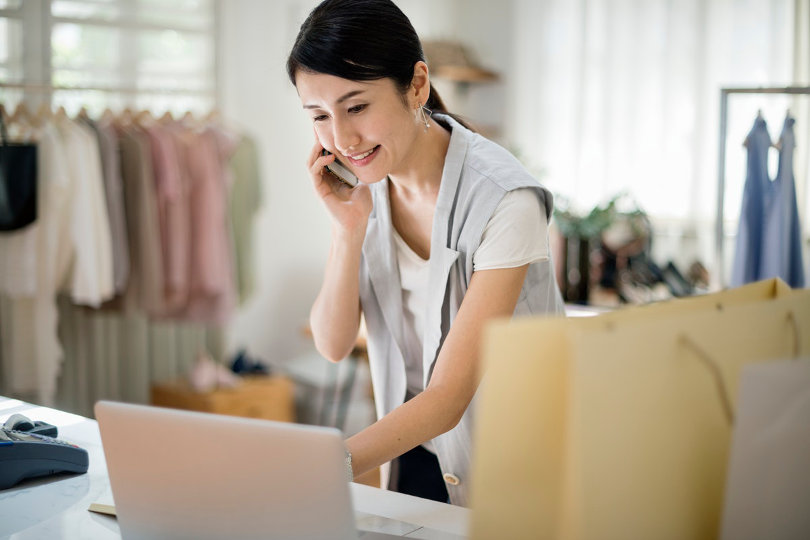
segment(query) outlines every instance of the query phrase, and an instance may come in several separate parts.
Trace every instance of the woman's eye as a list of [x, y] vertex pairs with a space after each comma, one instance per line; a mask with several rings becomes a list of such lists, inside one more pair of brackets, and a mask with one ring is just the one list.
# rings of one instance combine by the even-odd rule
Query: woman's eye
[[313, 121], [317, 122], [320, 121], [324, 120], [328, 117], [325, 115], [318, 115], [313, 117]]
[[348, 109], [350, 113], [358, 113], [364, 110], [367, 106], [366, 104], [361, 104], [355, 106]]

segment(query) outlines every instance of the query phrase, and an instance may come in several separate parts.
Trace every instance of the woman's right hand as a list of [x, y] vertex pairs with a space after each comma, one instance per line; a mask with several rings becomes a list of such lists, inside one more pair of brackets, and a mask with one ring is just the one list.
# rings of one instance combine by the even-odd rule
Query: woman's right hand
[[334, 154], [322, 155], [323, 147], [317, 137], [307, 164], [308, 170], [316, 192], [325, 205], [331, 216], [334, 224], [345, 232], [356, 234], [364, 234], [368, 219], [373, 206], [371, 194], [368, 186], [361, 182], [353, 188], [340, 181], [323, 168], [333, 162], [335, 158]]

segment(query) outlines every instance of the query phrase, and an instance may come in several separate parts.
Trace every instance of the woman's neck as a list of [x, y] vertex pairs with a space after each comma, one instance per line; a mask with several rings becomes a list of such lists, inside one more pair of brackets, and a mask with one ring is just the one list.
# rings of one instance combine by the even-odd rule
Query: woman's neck
[[403, 195], [423, 197], [437, 194], [440, 186], [445, 159], [450, 139], [450, 131], [431, 118], [429, 128], [425, 133], [420, 133], [415, 137], [408, 156], [403, 161], [404, 167], [397, 171], [392, 171], [389, 175], [389, 179], [396, 191]]

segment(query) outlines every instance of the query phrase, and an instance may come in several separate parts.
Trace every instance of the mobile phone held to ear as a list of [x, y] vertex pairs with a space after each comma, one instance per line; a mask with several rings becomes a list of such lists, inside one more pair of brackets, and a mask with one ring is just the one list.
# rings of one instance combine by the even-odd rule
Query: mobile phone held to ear
[[[335, 159], [332, 163], [325, 166], [325, 169], [339, 180], [350, 187], [354, 187], [359, 183], [359, 179], [349, 170], [335, 158]], [[331, 155], [325, 148], [322, 152], [322, 156]]]

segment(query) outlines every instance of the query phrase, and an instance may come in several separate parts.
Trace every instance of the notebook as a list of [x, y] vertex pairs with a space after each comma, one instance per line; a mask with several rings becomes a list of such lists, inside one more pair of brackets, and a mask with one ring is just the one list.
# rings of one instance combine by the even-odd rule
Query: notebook
[[400, 538], [394, 535], [357, 530], [345, 468], [345, 454], [341, 434], [336, 429], [104, 401], [95, 404], [120, 531], [124, 539], [240, 539], [255, 538], [278, 539], [359, 539], [368, 540]]

